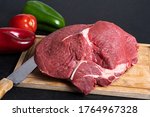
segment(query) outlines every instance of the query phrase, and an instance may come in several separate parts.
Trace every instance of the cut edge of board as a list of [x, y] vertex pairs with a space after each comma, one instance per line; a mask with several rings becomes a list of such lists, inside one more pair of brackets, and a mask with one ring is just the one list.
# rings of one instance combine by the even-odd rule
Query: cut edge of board
[[[123, 91], [117, 92], [110, 90], [107, 91], [102, 89], [100, 90], [95, 90], [97, 89], [93, 90], [90, 94], [101, 95], [110, 96], [123, 97], [127, 98], [142, 99], [150, 99], [150, 95], [143, 94], [137, 93], [139, 92], [135, 92], [133, 91], [132, 93], [126, 92], [127, 93], [122, 92]], [[78, 92], [75, 88], [71, 88], [67, 86], [62, 86], [61, 88], [56, 86], [53, 86], [49, 87], [49, 85], [44, 85], [44, 87], [42, 87], [42, 85], [35, 84], [29, 83], [30, 84], [26, 83], [21, 83], [18, 85], [16, 86], [19, 87], [29, 88], [38, 89], [48, 90], [59, 91], [71, 92], [76, 93], [80, 93], [82, 92]], [[113, 86], [110, 86], [110, 88], [113, 88]], [[134, 90], [133, 88], [129, 88], [132, 90], [132, 89]], [[139, 90], [143, 90], [145, 89], [141, 89]], [[125, 94], [123, 95], [122, 95], [123, 93]], [[115, 88], [117, 88], [116, 86]], [[119, 86], [118, 88], [120, 88]]]

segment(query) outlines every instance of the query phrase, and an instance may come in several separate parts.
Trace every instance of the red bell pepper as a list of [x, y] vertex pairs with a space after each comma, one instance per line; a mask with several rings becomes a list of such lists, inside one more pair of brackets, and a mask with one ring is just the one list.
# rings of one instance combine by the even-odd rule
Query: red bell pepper
[[33, 45], [35, 38], [35, 33], [32, 32], [24, 29], [17, 28], [7, 27], [3, 27], [5, 28], [0, 28], [0, 53], [15, 53], [24, 51], [28, 49]]
[[13, 27], [25, 29], [30, 31], [35, 32], [37, 28], [37, 21], [35, 17], [36, 16], [34, 16], [30, 14], [19, 14], [15, 16], [10, 19], [9, 24], [10, 27]]

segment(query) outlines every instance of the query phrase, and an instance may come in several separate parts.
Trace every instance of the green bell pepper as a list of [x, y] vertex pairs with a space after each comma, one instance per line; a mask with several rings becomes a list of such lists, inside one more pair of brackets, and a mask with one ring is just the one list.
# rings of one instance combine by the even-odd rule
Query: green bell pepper
[[55, 10], [53, 8], [42, 2], [34, 0], [30, 0], [32, 1], [27, 1], [24, 7], [23, 12], [23, 13], [30, 14], [34, 15], [36, 17], [38, 26], [37, 28], [40, 30], [50, 32], [52, 32], [56, 30], [65, 26], [65, 21], [63, 17], [64, 16], [62, 16]]

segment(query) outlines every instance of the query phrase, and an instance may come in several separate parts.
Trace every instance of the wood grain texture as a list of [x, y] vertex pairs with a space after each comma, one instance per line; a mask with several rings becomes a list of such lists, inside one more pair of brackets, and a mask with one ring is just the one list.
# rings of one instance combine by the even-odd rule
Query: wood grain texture
[[[104, 87], [96, 86], [94, 90], [90, 93], [92, 94], [103, 95], [119, 96], [124, 97], [128, 97], [146, 99], [150, 99], [150, 44], [138, 44], [140, 45], [138, 51], [138, 63], [134, 66], [125, 72], [117, 81], [113, 82], [110, 86], [106, 87]], [[54, 79], [42, 74], [38, 69], [35, 69], [32, 73], [28, 75], [27, 79], [26, 79], [17, 86], [20, 87], [24, 87], [41, 89], [54, 90], [61, 91], [78, 92], [76, 88], [68, 81], [60, 79]], [[35, 45], [26, 52], [22, 53], [22, 54], [17, 64], [15, 69], [20, 66], [23, 62], [29, 59], [34, 53], [34, 51], [36, 44], [40, 42], [40, 40], [45, 36], [37, 36], [36, 42]]]
[[10, 80], [6, 78], [4, 78], [0, 80], [0, 100], [13, 86], [13, 82]]

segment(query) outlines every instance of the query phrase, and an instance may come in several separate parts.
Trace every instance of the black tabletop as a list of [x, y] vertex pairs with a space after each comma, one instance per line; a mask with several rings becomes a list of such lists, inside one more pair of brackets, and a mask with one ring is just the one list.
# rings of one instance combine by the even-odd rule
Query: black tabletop
[[[104, 20], [108, 21], [113, 22], [121, 27], [128, 32], [136, 37], [138, 42], [143, 43], [150, 43], [150, 23], [149, 25], [150, 19], [150, 12], [149, 14], [150, 8], [150, 1], [148, 0], [40, 0], [51, 6], [63, 15], [66, 20], [67, 24], [68, 25], [82, 23], [93, 23], [99, 20]], [[85, 100], [96, 99], [98, 100], [103, 99], [132, 99], [130, 98], [116, 97], [112, 96], [96, 95], [91, 95], [85, 96], [81, 94], [77, 93], [62, 92], [56, 91], [44, 90], [34, 89], [15, 87], [13, 89], [6, 94], [3, 98], [4, 99], [18, 99], [16, 100], [23, 99], [40, 99], [38, 100], [44, 99], [48, 100], [55, 99], [87, 99]], [[0, 27], [8, 26], [9, 19], [13, 16], [22, 13], [22, 9], [24, 5], [27, 0], [11, 0], [13, 1], [7, 0], [0, 0]], [[7, 77], [13, 70], [19, 58], [21, 53], [16, 53], [18, 54], [0, 54], [0, 78]], [[39, 32], [38, 34], [44, 34]]]

